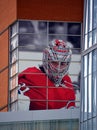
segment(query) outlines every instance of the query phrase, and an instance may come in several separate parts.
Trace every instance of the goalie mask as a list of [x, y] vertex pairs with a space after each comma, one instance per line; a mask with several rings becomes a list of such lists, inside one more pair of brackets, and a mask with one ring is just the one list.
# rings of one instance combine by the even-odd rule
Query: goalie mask
[[43, 67], [45, 71], [49, 78], [53, 80], [57, 87], [58, 86], [61, 84], [61, 79], [62, 81], [63, 76], [67, 74], [68, 70], [71, 60], [71, 55], [72, 53], [70, 47], [62, 40], [54, 40], [49, 44], [48, 48], [45, 49], [43, 53]]

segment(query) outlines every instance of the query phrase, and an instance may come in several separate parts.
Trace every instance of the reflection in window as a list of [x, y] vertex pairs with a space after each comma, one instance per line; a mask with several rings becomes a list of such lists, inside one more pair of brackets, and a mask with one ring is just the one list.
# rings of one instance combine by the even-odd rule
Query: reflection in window
[[88, 5], [88, 9], [89, 7], [88, 12], [89, 12], [88, 17], [88, 22], [89, 26], [88, 31], [91, 31], [92, 29], [92, 22], [93, 16], [92, 12], [93, 8], [93, 0], [89, 0]]
[[83, 124], [83, 128], [80, 130], [87, 130], [87, 124], [86, 120]]
[[18, 48], [18, 36], [17, 35], [10, 40], [11, 44], [10, 47], [10, 51], [14, 50], [14, 48], [15, 50], [17, 46]]
[[43, 50], [47, 45], [47, 22], [41, 21], [19, 21], [19, 33], [20, 31], [19, 40], [19, 47], [20, 45], [19, 50], [22, 51], [37, 51], [35, 50], [39, 51], [43, 51]]
[[17, 74], [15, 73], [18, 73], [18, 63], [17, 62], [13, 64], [11, 64], [13, 65], [9, 67], [11, 67], [10, 70], [10, 75], [11, 77]]
[[15, 76], [11, 78], [10, 81], [10, 90], [13, 90], [17, 85], [18, 87], [18, 76]]
[[19, 21], [19, 32], [22, 33], [34, 33], [34, 27], [31, 21]]
[[96, 75], [97, 71], [97, 53], [96, 55], [97, 51], [97, 50], [94, 50], [93, 53], [93, 66], [92, 64], [93, 68], [93, 77], [92, 75], [93, 79], [92, 78], [93, 82], [92, 84], [93, 88], [92, 86], [93, 92], [93, 105], [92, 103], [93, 107], [93, 116], [97, 115], [96, 114], [96, 108], [97, 110], [96, 105], [96, 101], [97, 103], [96, 97], [97, 93], [96, 95], [97, 87], [96, 88], [97, 84], [97, 73]]
[[89, 66], [88, 71], [90, 75], [92, 72], [92, 53], [93, 52], [89, 53], [89, 63], [88, 61], [89, 65], [88, 63]]
[[18, 121], [10, 122], [10, 121], [6, 123], [7, 122], [3, 123], [0, 123], [0, 129], [3, 130], [11, 130], [9, 129], [14, 130], [23, 130], [21, 129], [26, 130], [72, 130], [70, 129], [74, 130], [78, 130], [79, 128], [79, 120], [77, 119], [52, 119], [54, 120], [50, 119], [48, 120], [42, 120], [26, 121], [22, 121], [16, 122]]
[[90, 32], [88, 38], [89, 38], [88, 43], [90, 48], [92, 45], [92, 32]]
[[81, 27], [80, 23], [72, 23], [58, 22], [50, 22], [49, 25], [49, 33], [52, 34], [67, 34], [71, 35], [69, 34], [74, 35], [80, 35], [81, 33]]
[[67, 23], [61, 22], [50, 22], [49, 25], [49, 33], [52, 34], [68, 34], [67, 30], [68, 31]]
[[84, 57], [84, 77], [87, 76], [87, 71], [88, 73], [87, 69], [88, 71], [88, 55], [87, 55], [85, 56]]
[[[97, 115], [97, 45], [96, 47], [97, 41], [97, 0], [87, 0], [83, 3], [85, 3], [84, 8], [85, 10], [84, 17], [85, 15], [84, 20], [84, 40], [83, 38], [84, 44], [83, 42], [84, 46], [82, 53], [82, 56], [84, 60], [83, 74], [82, 77], [84, 80], [84, 84], [82, 93], [83, 92], [85, 94], [83, 98], [80, 99], [84, 100], [81, 102], [85, 102], [84, 105], [84, 109], [86, 108], [88, 112], [87, 114], [87, 118], [81, 119], [81, 125], [87, 126], [88, 127], [84, 127], [84, 130], [96, 130], [97, 128], [97, 118], [95, 118]], [[85, 112], [83, 112], [84, 118], [85, 116]], [[86, 58], [86, 54], [87, 56], [89, 58]], [[83, 128], [82, 126], [81, 130], [83, 130]], [[87, 89], [86, 87], [87, 85]], [[82, 82], [83, 84], [83, 81]], [[86, 122], [86, 125], [85, 124]]]
[[96, 98], [97, 92], [96, 94], [97, 90], [97, 78], [96, 74], [97, 72], [95, 72], [93, 73], [93, 77], [92, 81], [93, 79], [92, 87], [93, 85], [92, 89], [93, 93], [92, 99], [93, 97], [92, 101], [93, 99], [93, 105], [92, 103], [93, 109], [93, 116], [96, 116], [96, 112], [97, 108], [96, 105], [97, 99]]
[[84, 48], [86, 50], [88, 47], [88, 35], [86, 33], [85, 37], [85, 41]]
[[[80, 101], [81, 103], [80, 108], [81, 106], [80, 113], [80, 121], [82, 122], [83, 121], [84, 111], [84, 92], [82, 87], [81, 88], [81, 95], [80, 93], [82, 101], [81, 99]], [[84, 81], [83, 84], [82, 86], [83, 86], [84, 86]]]
[[[81, 35], [80, 37], [81, 31], [81, 27], [80, 23], [72, 23], [58, 22], [50, 22], [49, 25], [49, 41], [53, 40], [54, 39], [61, 39], [65, 41], [68, 41], [73, 51], [73, 53], [77, 54], [75, 53], [80, 53], [81, 41]], [[62, 35], [59, 35], [60, 34]]]
[[43, 51], [43, 50], [47, 45], [47, 35], [44, 33], [40, 34], [20, 34], [19, 37], [19, 50], [22, 51], [38, 51], [36, 52], [41, 51], [39, 52]]
[[92, 59], [93, 57], [92, 67], [94, 73], [97, 69], [97, 53], [96, 55], [97, 51], [97, 50], [94, 50], [93, 52]]
[[88, 100], [89, 98], [88, 103], [88, 117], [89, 119], [92, 115], [92, 77], [93, 76], [89, 75], [88, 80]]
[[88, 4], [86, 4], [85, 10], [86, 8], [85, 12], [86, 10], [85, 15], [85, 28], [84, 33], [87, 34], [88, 30]]
[[10, 36], [13, 36], [17, 34], [18, 32], [18, 23], [14, 23], [11, 27]]
[[84, 101], [84, 120], [88, 119], [87, 118], [87, 89], [88, 91], [87, 87], [88, 89], [87, 82], [87, 77], [85, 77], [84, 80], [84, 99], [83, 97]]
[[93, 123], [92, 127], [93, 125], [93, 130], [96, 130], [97, 128], [96, 129], [97, 123], [97, 117], [95, 118], [93, 118]]
[[88, 130], [92, 130], [92, 120], [88, 120], [87, 129]]
[[[18, 50], [23, 50], [27, 51], [31, 50], [36, 51], [36, 50], [38, 51], [42, 51], [47, 45], [47, 32], [49, 36], [49, 39], [48, 40], [50, 41], [54, 39], [61, 39], [65, 41], [68, 41], [71, 45], [73, 49], [73, 53], [80, 53], [81, 35], [80, 37], [81, 33], [81, 24], [79, 23], [75, 23], [59, 22], [49, 22], [48, 25], [49, 23], [49, 28], [47, 27], [47, 22], [41, 21], [19, 21], [19, 31], [21, 35], [20, 34], [19, 41], [20, 41], [19, 43], [20, 49]], [[30, 33], [31, 35], [28, 34]], [[48, 29], [48, 33], [47, 31]]]
[[68, 23], [68, 34], [76, 35], [80, 35], [81, 33], [81, 28], [80, 23]]
[[[13, 99], [14, 95], [16, 97], [15, 93], [14, 91], [18, 92], [16, 88], [20, 86], [17, 85], [17, 75], [29, 67], [35, 67], [33, 66], [39, 67], [40, 64], [41, 66], [42, 58], [42, 50], [48, 46], [48, 42], [55, 39], [61, 39], [65, 41], [68, 41], [69, 46], [70, 46], [75, 57], [72, 62], [78, 66], [77, 69], [72, 66], [70, 74], [74, 82], [75, 83], [79, 86], [80, 82], [78, 77], [80, 72], [80, 58], [78, 60], [77, 57], [78, 56], [80, 57], [81, 37], [81, 23], [59, 22], [54, 22], [38, 21], [30, 20], [32, 21], [25, 20], [21, 20], [17, 22], [16, 21], [16, 25], [19, 25], [17, 29], [18, 33], [10, 38], [11, 43], [10, 52], [10, 84], [11, 102], [12, 103], [11, 110], [19, 109], [19, 104], [20, 102], [21, 104], [21, 100], [24, 102], [29, 102], [29, 99], [26, 100], [18, 96], [18, 101], [15, 100], [17, 100], [17, 98]], [[45, 108], [48, 109], [49, 107], [48, 103], [49, 104], [53, 104], [53, 102], [63, 104], [63, 102], [67, 102], [61, 100], [61, 98], [59, 102], [59, 98], [60, 97], [54, 96], [57, 97], [57, 100], [53, 99], [55, 98], [49, 99], [48, 93], [50, 96], [50, 92], [48, 90], [48, 85], [47, 85], [46, 85], [46, 99], [37, 99], [35, 96], [35, 99], [32, 99], [37, 103], [41, 103], [45, 102]], [[78, 96], [77, 100], [79, 103], [79, 95], [80, 93], [75, 90], [76, 95]], [[19, 102], [18, 103], [18, 107], [17, 107], [13, 105], [17, 105], [15, 102]], [[33, 86], [38, 88], [39, 91], [39, 86], [34, 86], [33, 84]], [[48, 84], [47, 82], [48, 80], [47, 78], [46, 83], [47, 84]], [[40, 85], [43, 90], [42, 85]], [[34, 73], [29, 72], [32, 74]], [[73, 67], [73, 72], [72, 70]], [[85, 108], [86, 110], [86, 105]]]
[[93, 20], [93, 28], [96, 28], [97, 26], [97, 0], [93, 0], [93, 14], [94, 16], [92, 20]]
[[97, 35], [96, 37], [97, 33], [97, 30], [93, 30], [93, 37], [92, 35], [93, 40], [93, 44], [96, 44], [97, 42]]
[[18, 49], [15, 50], [11, 52], [10, 53], [10, 62], [11, 64], [17, 61], [15, 60], [18, 60]]
[[11, 106], [10, 110], [13, 111], [17, 111], [18, 109], [17, 105], [18, 107], [17, 102], [18, 101], [16, 101], [12, 103]]
[[39, 21], [41, 22], [37, 21], [19, 21], [19, 32], [22, 33], [41, 33], [45, 32], [46, 34], [47, 30], [47, 22]]
[[91, 117], [92, 112], [91, 114], [92, 110], [92, 74], [91, 76], [92, 72], [92, 53], [93, 52], [89, 53], [89, 68], [88, 73], [89, 71], [88, 82], [88, 100], [89, 98], [88, 105], [88, 116]]
[[68, 36], [68, 37], [67, 41], [71, 42], [73, 46], [73, 48], [77, 48], [80, 49], [80, 45], [82, 44], [79, 44], [81, 40], [81, 37], [79, 36]]

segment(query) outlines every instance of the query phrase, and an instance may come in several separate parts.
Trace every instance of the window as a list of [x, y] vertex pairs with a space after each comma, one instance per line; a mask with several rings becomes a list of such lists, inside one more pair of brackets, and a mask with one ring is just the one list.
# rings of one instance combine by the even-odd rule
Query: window
[[95, 0], [86, 0], [84, 6], [84, 22], [83, 26], [84, 30], [83, 39], [84, 44], [82, 52], [82, 67], [83, 65], [82, 75], [81, 98], [83, 104], [81, 106], [81, 127], [80, 125], [81, 130], [83, 130], [83, 127], [85, 130], [92, 129], [97, 129], [97, 125], [95, 124], [97, 115], [97, 81], [97, 34], [97, 20], [96, 22], [97, 16], [97, 1]]
[[[44, 76], [42, 72], [37, 69], [42, 63], [43, 51], [48, 45], [50, 41], [55, 39], [59, 39], [63, 40], [67, 42], [72, 51], [72, 56], [71, 63], [69, 69], [69, 73], [72, 81], [72, 85], [74, 85], [74, 91], [76, 99], [74, 100], [70, 100], [69, 103], [71, 104], [75, 102], [77, 108], [77, 105], [79, 108], [80, 92], [80, 63], [81, 57], [80, 53], [81, 43], [81, 23], [69, 22], [61, 22], [55, 21], [57, 22], [50, 21], [46, 21], [26, 20], [20, 20], [16, 22], [10, 27], [10, 65], [9, 63], [10, 69], [10, 87], [9, 85], [10, 93], [10, 111], [26, 110], [27, 109], [33, 108], [33, 110], [39, 109], [34, 106], [38, 104], [44, 108], [39, 108], [42, 109], [58, 108], [58, 105], [62, 107], [64, 103], [67, 104], [67, 101], [60, 98], [60, 97], [58, 93], [59, 90], [61, 95], [62, 88], [58, 87], [60, 88], [55, 89], [55, 88], [49, 80], [49, 78]], [[26, 93], [27, 95], [30, 88], [33, 94], [28, 97], [24, 94]], [[23, 78], [24, 77], [23, 81], [25, 80], [25, 83], [21, 82], [19, 82], [19, 76]], [[45, 78], [45, 82], [44, 83], [43, 79], [40, 79], [36, 78], [40, 75]], [[31, 72], [31, 67], [33, 66], [34, 68], [34, 72]], [[31, 79], [33, 79], [33, 85], [31, 85]], [[34, 84], [34, 82], [38, 82], [38, 85]], [[26, 81], [25, 79], [28, 78], [30, 79]], [[54, 94], [54, 93], [56, 93], [56, 99]], [[29, 85], [25, 85], [26, 83], [27, 84], [29, 82]], [[56, 107], [54, 107], [54, 104], [56, 104]], [[19, 106], [22, 104], [22, 107]], [[36, 92], [37, 94], [36, 96], [35, 94]], [[30, 76], [35, 75], [32, 77]], [[39, 96], [40, 93], [41, 96]], [[33, 104], [30, 103], [33, 102]]]

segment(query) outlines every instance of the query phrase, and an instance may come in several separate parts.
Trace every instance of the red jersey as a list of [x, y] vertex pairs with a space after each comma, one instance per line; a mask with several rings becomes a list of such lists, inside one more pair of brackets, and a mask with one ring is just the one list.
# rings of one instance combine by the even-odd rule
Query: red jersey
[[75, 106], [74, 99], [75, 101], [75, 94], [71, 80], [69, 76], [67, 75], [64, 76], [62, 80], [63, 80], [64, 84], [66, 87], [62, 87], [61, 85], [58, 87], [55, 86], [54, 82], [49, 79], [48, 76], [39, 69], [35, 67], [30, 67], [32, 68], [28, 68], [25, 70], [20, 74], [19, 75], [19, 84], [25, 83], [26, 86], [24, 87], [20, 87], [21, 91], [23, 91], [26, 87], [30, 89], [26, 91], [25, 90], [24, 95], [29, 97], [30, 99], [30, 103], [29, 110], [35, 110], [52, 109], [58, 109], [63, 107], [67, 107], [68, 108], [72, 106]]

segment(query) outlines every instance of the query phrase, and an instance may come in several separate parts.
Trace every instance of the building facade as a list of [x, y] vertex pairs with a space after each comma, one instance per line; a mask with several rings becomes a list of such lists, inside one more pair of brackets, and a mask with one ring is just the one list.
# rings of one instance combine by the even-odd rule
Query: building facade
[[92, 130], [96, 130], [97, 128], [97, 94], [97, 20], [97, 1], [95, 0], [86, 0], [84, 4], [84, 22], [83, 26], [84, 30], [83, 35], [83, 39], [82, 56], [82, 82], [81, 89], [82, 87], [81, 98], [81, 121], [80, 119], [81, 125], [81, 130], [88, 130], [86, 129]]
[[[34, 2], [36, 1], [30, 1], [27, 3], [21, 0], [11, 1], [11, 0], [8, 2], [7, 0], [5, 1], [1, 1], [0, 4], [1, 8], [0, 9], [1, 15], [2, 13], [0, 20], [0, 41], [1, 41], [0, 60], [2, 61], [0, 65], [0, 78], [2, 82], [1, 83], [1, 93], [0, 95], [2, 95], [1, 98], [0, 106], [1, 111], [7, 111], [8, 109], [8, 104], [9, 100], [8, 96], [9, 88], [8, 89], [9, 83], [9, 49], [10, 43], [9, 38], [10, 40], [9, 27], [14, 24], [13, 23], [19, 19], [30, 20], [43, 20], [47, 22], [50, 21], [54, 21], [73, 22], [77, 23], [78, 22], [82, 23], [83, 15], [83, 1], [78, 1], [80, 2], [74, 1], [73, 3], [69, 1], [61, 1], [61, 2], [49, 1], [43, 2], [45, 1], [40, 1]], [[2, 94], [2, 92], [5, 92], [5, 96], [3, 95]], [[4, 57], [1, 56], [5, 53]], [[15, 29], [14, 26], [13, 28]], [[17, 31], [19, 30], [14, 30]], [[51, 13], [52, 12], [54, 13]], [[4, 86], [6, 87], [3, 87]]]
[[[4, 128], [8, 129], [12, 128], [16, 129], [31, 129], [33, 123], [33, 130], [40, 129], [47, 129], [44, 124], [48, 125], [48, 129], [58, 129], [79, 130], [79, 108], [80, 98], [79, 100], [80, 92], [79, 93], [80, 85], [81, 60], [82, 35], [83, 13], [83, 0], [77, 1], [78, 0], [71, 1], [65, 0], [57, 1], [53, 0], [53, 1], [48, 0], [46, 1], [42, 0], [34, 1], [29, 0], [29, 2], [22, 0], [0, 0], [0, 12], [2, 12], [0, 18], [0, 45], [1, 43], [0, 52], [0, 110], [1, 114], [0, 119], [0, 128], [3, 130]], [[18, 94], [18, 76], [22, 71], [28, 67], [33, 65], [38, 66], [42, 61], [41, 57], [42, 55], [42, 50], [47, 46], [49, 41], [54, 39], [61, 39], [67, 41], [70, 46], [72, 50], [72, 58], [69, 72], [73, 85], [74, 83], [76, 100], [71, 102], [75, 102], [76, 107], [71, 109], [63, 108], [60, 110], [52, 109], [54, 110], [48, 110], [48, 102], [52, 102], [55, 100], [53, 99], [48, 100], [48, 96], [45, 101], [46, 105], [45, 106], [46, 110], [40, 110], [36, 111], [36, 109], [33, 111], [29, 111], [23, 112], [27, 108], [27, 104], [30, 99], [21, 98]], [[40, 102], [38, 103], [44, 102], [44, 99], [34, 99], [34, 102]], [[63, 101], [58, 99], [55, 101], [61, 104]], [[22, 108], [18, 106], [23, 102]], [[48, 93], [48, 91], [45, 92]], [[25, 102], [26, 100], [26, 106]], [[64, 112], [64, 117], [63, 115]]]

